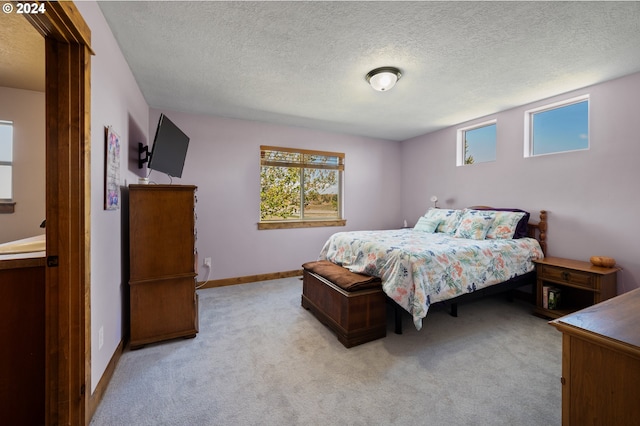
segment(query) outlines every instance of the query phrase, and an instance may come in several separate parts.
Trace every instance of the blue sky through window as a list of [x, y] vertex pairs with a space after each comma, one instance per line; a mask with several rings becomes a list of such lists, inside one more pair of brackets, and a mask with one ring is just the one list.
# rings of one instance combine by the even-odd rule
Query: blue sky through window
[[588, 129], [588, 100], [584, 100], [576, 103], [540, 112], [534, 113], [532, 119], [533, 155], [538, 155], [551, 153], [585, 149], [589, 148]]
[[12, 150], [13, 128], [12, 123], [0, 121], [0, 161], [11, 162], [13, 154], [12, 155]]
[[10, 200], [12, 197], [12, 172], [13, 150], [13, 127], [12, 122], [0, 121], [0, 199], [5, 200]]
[[496, 123], [493, 124], [465, 131], [465, 138], [467, 146], [467, 150], [465, 156], [465, 161], [468, 156], [472, 156], [475, 163], [494, 161], [496, 160]]

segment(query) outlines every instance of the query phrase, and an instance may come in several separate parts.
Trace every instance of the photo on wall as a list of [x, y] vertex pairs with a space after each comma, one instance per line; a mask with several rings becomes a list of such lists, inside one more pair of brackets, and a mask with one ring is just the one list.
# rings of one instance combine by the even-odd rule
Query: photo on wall
[[110, 125], [105, 128], [105, 190], [104, 205], [105, 210], [117, 210], [120, 206], [120, 188], [119, 184], [120, 178], [120, 137], [113, 130]]

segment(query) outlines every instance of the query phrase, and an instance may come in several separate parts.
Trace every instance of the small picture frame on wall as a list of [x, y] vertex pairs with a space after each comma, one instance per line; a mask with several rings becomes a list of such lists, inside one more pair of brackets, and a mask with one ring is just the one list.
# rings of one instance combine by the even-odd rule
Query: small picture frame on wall
[[120, 187], [119, 183], [120, 179], [120, 136], [108, 125], [105, 129], [105, 182], [104, 205], [105, 210], [117, 210], [120, 206]]

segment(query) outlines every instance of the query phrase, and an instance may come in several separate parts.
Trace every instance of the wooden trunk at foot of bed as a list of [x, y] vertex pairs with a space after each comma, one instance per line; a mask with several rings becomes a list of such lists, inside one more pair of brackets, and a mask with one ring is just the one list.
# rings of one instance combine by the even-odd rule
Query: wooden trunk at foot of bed
[[346, 291], [333, 283], [318, 275], [305, 270], [303, 276], [302, 306], [312, 312], [317, 319], [331, 329], [336, 334], [339, 341], [347, 348], [374, 340], [386, 336], [386, 297], [381, 287], [351, 292]]

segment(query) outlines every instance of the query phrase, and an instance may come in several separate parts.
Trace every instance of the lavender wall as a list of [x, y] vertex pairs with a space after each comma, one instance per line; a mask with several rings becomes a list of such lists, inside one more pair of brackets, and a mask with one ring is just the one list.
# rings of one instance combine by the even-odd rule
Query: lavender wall
[[0, 214], [0, 243], [44, 234], [44, 230], [38, 227], [45, 217], [45, 93], [4, 87], [0, 87], [0, 120], [13, 121], [14, 130], [13, 163], [13, 196], [16, 203], [14, 214]]
[[[123, 227], [125, 210], [104, 211], [104, 155], [105, 145], [104, 126], [112, 126], [121, 139], [121, 185], [137, 181], [136, 169], [130, 167], [131, 151], [138, 141], [146, 142], [146, 130], [148, 126], [148, 107], [122, 54], [96, 2], [76, 2], [76, 6], [92, 31], [92, 47], [95, 53], [91, 60], [91, 362], [92, 392], [98, 383], [123, 336], [123, 318], [127, 313], [123, 312], [123, 294], [128, 291], [128, 279], [122, 265], [127, 261], [122, 257], [127, 253], [122, 249], [126, 242], [126, 231]], [[99, 331], [103, 328], [103, 347], [99, 346]]]
[[[316, 259], [323, 244], [332, 233], [346, 230], [400, 227], [402, 223], [400, 185], [400, 145], [396, 142], [315, 131], [248, 121], [156, 110], [151, 109], [149, 121], [149, 133], [152, 139], [159, 116], [162, 111], [191, 138], [182, 179], [173, 179], [173, 183], [198, 185], [197, 223], [198, 233], [197, 246], [201, 264], [205, 257], [212, 257], [211, 279], [229, 278], [299, 269], [302, 263]], [[345, 170], [344, 179], [346, 227], [332, 227], [276, 230], [258, 230], [260, 188], [259, 145], [268, 145], [345, 152]], [[169, 178], [164, 174], [152, 172], [149, 179], [158, 183], [169, 183]], [[200, 280], [207, 278], [207, 268], [200, 267]]]
[[[124, 188], [141, 174], [135, 166], [137, 142], [149, 143], [161, 111], [165, 113], [192, 138], [182, 179], [173, 179], [176, 184], [198, 185], [198, 248], [201, 258], [213, 258], [212, 280], [298, 269], [302, 263], [315, 258], [327, 237], [335, 231], [400, 227], [404, 218], [412, 225], [428, 207], [430, 195], [439, 195], [441, 206], [462, 207], [474, 204], [522, 207], [536, 214], [541, 208], [548, 209], [550, 226], [549, 255], [586, 259], [594, 254], [614, 256], [625, 269], [620, 275], [619, 292], [640, 287], [640, 241], [635, 237], [637, 201], [634, 187], [640, 178], [640, 142], [633, 126], [640, 112], [640, 73], [566, 95], [591, 94], [591, 150], [526, 159], [522, 158], [524, 111], [544, 101], [482, 118], [498, 118], [498, 161], [459, 168], [455, 166], [456, 128], [450, 128], [401, 143], [237, 120], [149, 109], [95, 1], [75, 3], [92, 31], [92, 46], [97, 56], [92, 57], [91, 319], [92, 392], [100, 379], [123, 336], [123, 293], [127, 291], [126, 262], [126, 211], [103, 211], [104, 126], [111, 125], [122, 138], [121, 181]], [[346, 227], [257, 231], [259, 212], [259, 148], [260, 144], [337, 151], [346, 153], [345, 192]], [[167, 176], [153, 172], [150, 178], [159, 183], [168, 183]], [[98, 347], [99, 329], [103, 328], [104, 346]], [[201, 268], [200, 280], [206, 278], [206, 268]]]
[[[624, 269], [619, 275], [618, 293], [640, 287], [640, 240], [637, 235], [639, 201], [637, 196], [640, 179], [640, 136], [635, 126], [640, 116], [640, 73], [639, 73], [485, 117], [403, 142], [402, 147], [402, 167], [403, 213], [414, 223], [429, 206], [429, 197], [436, 194], [440, 200], [439, 206], [459, 208], [476, 204], [525, 208], [537, 216], [540, 209], [548, 210], [549, 228], [549, 255], [586, 260], [592, 255], [613, 256]], [[527, 109], [583, 94], [590, 94], [590, 150], [523, 159], [524, 114]], [[497, 117], [497, 161], [456, 168], [456, 128]]]
[[[198, 186], [198, 247], [200, 258], [211, 257], [213, 261], [211, 279], [236, 277], [298, 269], [303, 262], [316, 258], [325, 240], [331, 233], [342, 230], [396, 227], [402, 224], [400, 184], [400, 145], [395, 142], [334, 134], [246, 121], [194, 115], [167, 111], [168, 116], [192, 138], [182, 179], [174, 179], [173, 184], [194, 184]], [[123, 309], [123, 298], [128, 289], [126, 249], [126, 202], [119, 211], [105, 211], [103, 207], [104, 173], [104, 126], [111, 126], [121, 137], [121, 181], [125, 201], [128, 183], [135, 183], [144, 172], [137, 169], [137, 142], [150, 143], [161, 111], [150, 110], [96, 2], [77, 2], [77, 7], [92, 31], [92, 47], [96, 54], [92, 57], [91, 134], [91, 321], [92, 392], [97, 385], [123, 336], [123, 319], [127, 314]], [[344, 152], [346, 156], [345, 188], [346, 198], [345, 207], [346, 227], [258, 231], [256, 225], [259, 215], [259, 148], [261, 144], [286, 146]], [[152, 171], [150, 179], [159, 183], [169, 183], [168, 176]], [[98, 344], [101, 327], [104, 335], [103, 347]], [[206, 268], [201, 268], [201, 279], [206, 278]]]

